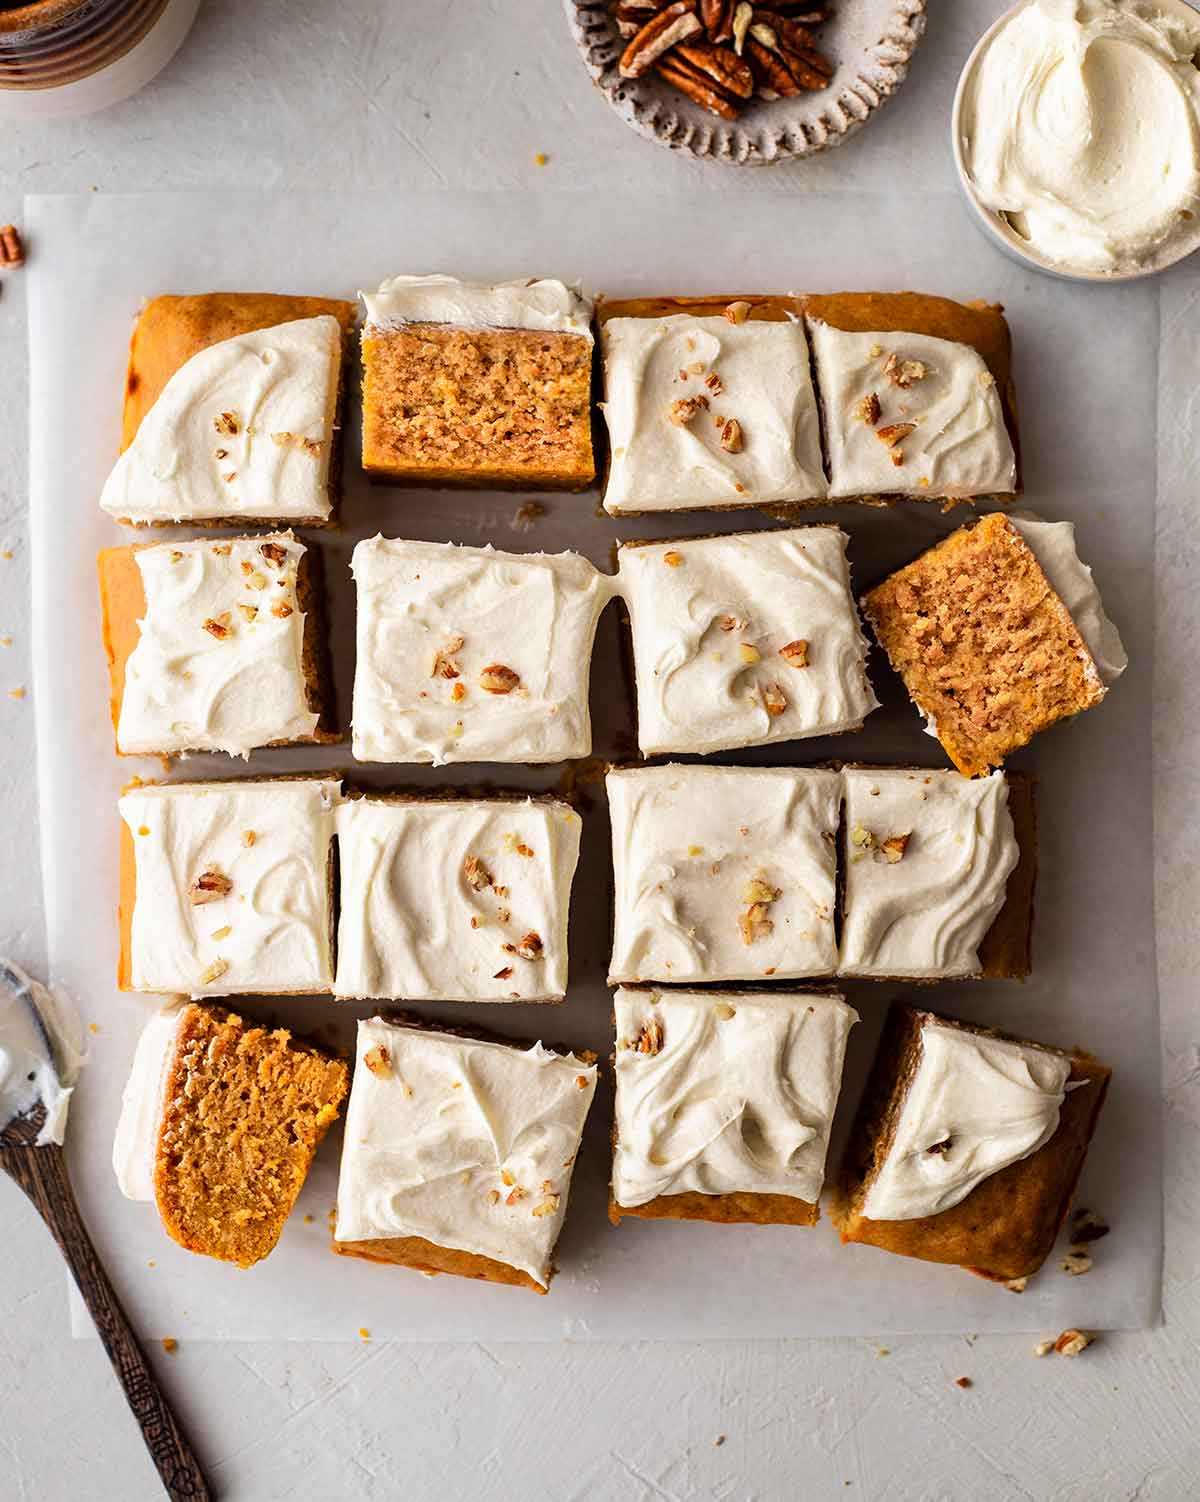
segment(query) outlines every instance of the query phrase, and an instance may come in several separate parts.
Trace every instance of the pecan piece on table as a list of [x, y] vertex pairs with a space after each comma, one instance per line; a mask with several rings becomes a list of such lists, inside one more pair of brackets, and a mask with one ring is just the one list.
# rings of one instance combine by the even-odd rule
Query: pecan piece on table
[[669, 50], [702, 30], [701, 22], [696, 14], [696, 0], [674, 0], [674, 2], [652, 16], [630, 41], [619, 62], [619, 71], [622, 77], [629, 79], [640, 77], [650, 71]]

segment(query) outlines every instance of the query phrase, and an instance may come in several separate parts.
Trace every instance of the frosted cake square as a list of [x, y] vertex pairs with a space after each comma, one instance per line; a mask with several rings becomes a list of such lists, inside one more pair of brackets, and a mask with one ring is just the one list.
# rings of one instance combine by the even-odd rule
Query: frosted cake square
[[568, 970], [568, 921], [571, 887], [579, 852], [581, 818], [568, 804], [552, 799], [393, 796], [350, 798], [336, 810], [341, 895], [335, 994], [342, 997], [493, 1001], [557, 1001], [566, 994]]
[[603, 505], [613, 514], [749, 506], [765, 502], [819, 503], [827, 492], [807, 337], [795, 298], [757, 297], [750, 299], [655, 298], [601, 303], [598, 311], [604, 363], [605, 413], [611, 453]]
[[643, 754], [699, 753], [857, 730], [877, 704], [865, 668], [867, 647], [851, 591], [846, 535], [835, 526], [815, 526], [657, 543], [625, 544], [619, 551], [619, 582], [630, 616], [638, 710], [638, 744]]
[[829, 1213], [844, 1242], [860, 1242], [922, 1260], [953, 1264], [990, 1279], [1023, 1285], [1048, 1256], [1068, 1210], [1108, 1086], [1110, 1070], [1085, 1053], [1051, 1048], [897, 1003], [892, 1008], [854, 1125]]
[[831, 1125], [839, 1094], [846, 1041], [857, 1014], [838, 995], [823, 992], [688, 990], [622, 987], [616, 992], [615, 1115], [610, 1217], [616, 1224], [624, 1217], [815, 1225]]
[[356, 545], [352, 563], [357, 592], [357, 645], [353, 713], [353, 749], [358, 760], [439, 764], [459, 761], [546, 762], [585, 757], [591, 753], [591, 723], [588, 698], [591, 656], [598, 618], [612, 592], [609, 579], [578, 554], [514, 554], [453, 544], [413, 542], [376, 537]]
[[327, 672], [319, 552], [287, 532], [269, 536], [150, 544], [102, 550], [98, 559], [104, 642], [110, 670], [112, 715], [118, 754], [168, 755], [197, 750], [215, 750], [245, 757], [254, 748], [277, 744], [336, 740], [331, 723], [332, 694]]
[[826, 769], [742, 768], [668, 764], [660, 767], [612, 771], [607, 777], [614, 865], [614, 930], [609, 982], [670, 982], [785, 979], [832, 975], [836, 969], [835, 910], [836, 839], [839, 821], [840, 777]]
[[319, 777], [134, 785], [120, 797], [120, 989], [190, 995], [322, 993], [332, 989], [333, 872], [332, 847], [338, 781]]
[[528, 1048], [414, 1025], [397, 1025], [377, 1017], [359, 1023], [353, 1084], [347, 1112], [334, 1235], [334, 1251], [431, 1273], [447, 1273], [547, 1292], [554, 1273], [553, 1252], [566, 1214], [572, 1171], [597, 1080], [594, 1058], [555, 1053], [537, 1043]]

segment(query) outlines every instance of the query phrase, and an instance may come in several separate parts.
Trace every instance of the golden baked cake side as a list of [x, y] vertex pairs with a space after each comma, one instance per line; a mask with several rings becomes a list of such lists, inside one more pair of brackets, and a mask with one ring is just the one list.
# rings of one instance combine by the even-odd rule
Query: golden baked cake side
[[1107, 692], [1083, 637], [1020, 533], [1004, 515], [995, 513], [953, 533], [862, 597], [865, 617], [917, 707], [930, 719], [947, 754], [965, 776], [976, 776], [989, 771], [1042, 730], [1099, 702]]
[[414, 323], [388, 328], [367, 327], [362, 338], [363, 397], [363, 468], [375, 478], [422, 485], [579, 490], [593, 482], [595, 471], [591, 430], [592, 340], [584, 335], [555, 330], [459, 328], [451, 325]]
[[165, 1077], [154, 1181], [155, 1197], [164, 1228], [183, 1248], [248, 1268], [273, 1250], [307, 1175], [318, 1145], [337, 1116], [350, 1081], [346, 1064], [292, 1038], [286, 1030], [260, 1027], [220, 1008], [192, 1004], [181, 1017], [175, 1052]]
[[[956, 1265], [997, 1282], [1029, 1277], [1044, 1263], [1066, 1216], [1108, 1086], [1111, 1070], [1082, 1052], [1038, 1049], [1038, 1053], [1058, 1061], [1065, 1079], [1055, 1128], [1040, 1147], [982, 1177], [964, 1196], [940, 1211], [903, 1218], [872, 1219], [864, 1213], [867, 1196], [895, 1146], [905, 1104], [923, 1060], [922, 1032], [930, 1026], [966, 1037], [1032, 1049], [993, 1029], [980, 1028], [897, 1003], [892, 1006], [855, 1120], [828, 1210], [845, 1243], [858, 1242], [917, 1259]], [[930, 1126], [951, 1135], [925, 1148], [925, 1154], [969, 1154], [974, 1143], [958, 1146], [951, 1117], [943, 1110]], [[986, 1120], [989, 1088], [986, 1081], [973, 1090], [973, 1104]]]

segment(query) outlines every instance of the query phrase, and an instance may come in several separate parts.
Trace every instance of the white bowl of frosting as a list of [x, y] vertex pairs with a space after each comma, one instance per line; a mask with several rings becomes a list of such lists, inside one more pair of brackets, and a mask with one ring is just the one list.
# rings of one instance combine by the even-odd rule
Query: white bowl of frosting
[[1021, 0], [986, 31], [963, 68], [952, 111], [952, 146], [962, 186], [978, 221], [1003, 249], [1043, 271], [1083, 281], [1121, 281], [1157, 273], [1200, 247], [1200, 13], [1184, 0]]

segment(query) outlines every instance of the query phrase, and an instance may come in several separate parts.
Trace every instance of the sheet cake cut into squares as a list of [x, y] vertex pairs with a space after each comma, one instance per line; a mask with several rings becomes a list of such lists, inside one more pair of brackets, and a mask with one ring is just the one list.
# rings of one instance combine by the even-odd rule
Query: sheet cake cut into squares
[[816, 1224], [831, 1123], [839, 1094], [846, 1040], [857, 1015], [836, 993], [619, 988], [614, 998], [616, 1103], [610, 1218], [617, 1224], [623, 1216], [737, 1222]]
[[1022, 1280], [1037, 1271], [1049, 1253], [1068, 1210], [1108, 1086], [1111, 1070], [1080, 1050], [1068, 1052], [1010, 1038], [995, 1031], [896, 1003], [892, 1008], [854, 1124], [830, 1210], [844, 1242], [861, 1242], [922, 1260], [954, 1264], [995, 1281]]
[[667, 542], [623, 545], [619, 552], [619, 580], [630, 614], [638, 708], [638, 740], [642, 754], [701, 753], [858, 729], [877, 702], [864, 669], [867, 649], [851, 591], [846, 535], [835, 526], [814, 526]]
[[668, 764], [660, 767], [609, 772], [607, 783], [612, 830], [615, 906], [610, 982], [662, 981], [667, 982], [782, 979], [832, 975], [836, 967], [835, 910], [836, 837], [839, 819], [840, 777], [826, 769], [742, 768]]
[[539, 1044], [523, 1047], [410, 1024], [398, 1025], [378, 1017], [359, 1023], [354, 1078], [347, 1112], [333, 1245], [336, 1252], [406, 1266], [425, 1273], [448, 1273], [547, 1292], [554, 1273], [553, 1252], [566, 1214], [571, 1176], [597, 1077], [594, 1057], [555, 1053]]
[[324, 993], [332, 987], [333, 871], [332, 848], [338, 781], [317, 776], [130, 786], [121, 797], [120, 989], [190, 995]]
[[288, 532], [262, 537], [185, 541], [107, 549], [99, 554], [102, 626], [111, 679], [111, 702], [118, 754], [169, 755], [191, 750], [216, 750], [246, 756], [253, 748], [289, 742], [325, 742], [338, 739], [331, 725], [332, 694], [326, 669], [320, 553]]
[[352, 564], [357, 590], [357, 659], [354, 684], [353, 745], [358, 760], [439, 764], [459, 761], [545, 762], [584, 757], [591, 753], [591, 724], [588, 698], [591, 656], [598, 617], [612, 594], [610, 580], [578, 554], [514, 554], [447, 543], [422, 543], [376, 537], [356, 544]]
[[395, 796], [348, 798], [336, 814], [341, 891], [335, 994], [340, 997], [403, 998], [411, 1000], [554, 1001], [566, 995], [568, 973], [568, 919], [571, 887], [579, 852], [581, 817], [568, 805], [555, 799], [420, 797]]

